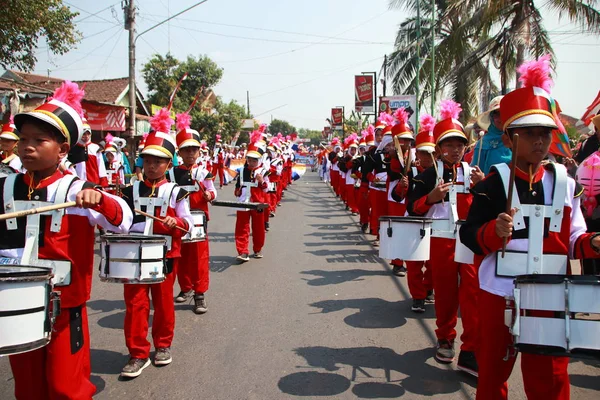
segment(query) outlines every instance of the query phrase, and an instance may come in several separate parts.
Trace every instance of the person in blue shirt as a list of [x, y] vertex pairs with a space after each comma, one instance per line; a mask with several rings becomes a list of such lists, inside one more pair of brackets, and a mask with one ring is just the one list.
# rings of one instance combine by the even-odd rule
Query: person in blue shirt
[[500, 116], [500, 101], [503, 96], [496, 96], [490, 103], [489, 110], [477, 117], [477, 125], [482, 129], [487, 131], [485, 134], [477, 143], [474, 150], [474, 155], [470, 166], [479, 166], [483, 173], [487, 175], [492, 165], [500, 163], [510, 163], [512, 156], [511, 149], [505, 146], [503, 140], [503, 129]]

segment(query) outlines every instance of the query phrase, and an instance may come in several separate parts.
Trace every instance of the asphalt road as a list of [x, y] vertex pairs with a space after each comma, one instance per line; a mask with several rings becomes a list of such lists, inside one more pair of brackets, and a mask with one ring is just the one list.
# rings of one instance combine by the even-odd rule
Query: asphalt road
[[[88, 305], [92, 350], [92, 380], [98, 387], [96, 399], [285, 399], [297, 397], [343, 399], [368, 398], [418, 398], [463, 399], [474, 398], [476, 379], [434, 361], [434, 314], [432, 304], [424, 315], [412, 314], [405, 278], [393, 277], [386, 262], [378, 258], [370, 243], [373, 238], [360, 233], [356, 218], [349, 215], [315, 174], [309, 172], [288, 190], [268, 233], [263, 259], [236, 266], [234, 238], [235, 210], [213, 206], [209, 228], [211, 244], [211, 286], [207, 296], [209, 312], [202, 316], [194, 315], [188, 304], [176, 306], [176, 326], [172, 365], [160, 368], [150, 366], [137, 379], [126, 381], [119, 380], [119, 373], [128, 358], [123, 336], [124, 305], [121, 285], [94, 280], [92, 298]], [[600, 397], [600, 362], [573, 360], [570, 366], [573, 399], [596, 399]], [[13, 399], [13, 382], [7, 358], [0, 358], [0, 399]], [[518, 365], [510, 380], [511, 399], [525, 398]], [[233, 199], [230, 185], [218, 193], [221, 199]]]

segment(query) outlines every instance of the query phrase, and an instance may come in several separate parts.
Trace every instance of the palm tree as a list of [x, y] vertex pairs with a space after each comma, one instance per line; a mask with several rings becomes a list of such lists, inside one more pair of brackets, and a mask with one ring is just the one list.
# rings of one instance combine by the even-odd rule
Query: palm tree
[[[570, 22], [576, 23], [581, 26], [582, 33], [600, 33], [600, 12], [594, 8], [596, 0], [579, 1], [575, 0], [549, 0], [539, 8], [533, 0], [520, 1], [506, 0], [485, 1], [481, 0], [454, 0], [449, 8], [451, 13], [473, 16], [468, 24], [475, 29], [473, 33], [478, 46], [458, 67], [455, 71], [455, 75], [459, 76], [467, 70], [482, 57], [490, 57], [500, 72], [502, 93], [506, 93], [510, 80], [509, 71], [514, 71], [516, 66], [521, 64], [527, 55], [538, 57], [546, 53], [553, 54], [553, 50], [548, 32], [544, 27], [541, 10], [546, 5], [552, 10], [557, 11], [560, 18], [566, 15]], [[514, 75], [518, 86], [518, 76]]]
[[[420, 0], [419, 5], [422, 17], [419, 25], [415, 16], [409, 18], [400, 24], [395, 43], [395, 50], [388, 59], [388, 75], [392, 80], [392, 87], [395, 93], [415, 92], [418, 83], [420, 91], [418, 102], [420, 108], [426, 98], [448, 96], [463, 104], [463, 119], [468, 120], [478, 113], [480, 88], [487, 87], [492, 92], [496, 89], [489, 72], [488, 60], [484, 57], [472, 63], [459, 75], [454, 72], [463, 62], [463, 60], [477, 49], [477, 43], [472, 40], [473, 19], [460, 14], [457, 9], [449, 8], [452, 2], [435, 0], [435, 25], [431, 25], [432, 2]], [[404, 7], [416, 13], [418, 1], [414, 0], [391, 0], [390, 7]], [[435, 36], [435, 47], [431, 42], [432, 29]], [[434, 70], [434, 81], [431, 80], [432, 63]], [[417, 57], [417, 46], [420, 46], [420, 57]], [[435, 58], [435, 64], [431, 60], [432, 51]], [[419, 76], [417, 81], [417, 70], [419, 70]]]

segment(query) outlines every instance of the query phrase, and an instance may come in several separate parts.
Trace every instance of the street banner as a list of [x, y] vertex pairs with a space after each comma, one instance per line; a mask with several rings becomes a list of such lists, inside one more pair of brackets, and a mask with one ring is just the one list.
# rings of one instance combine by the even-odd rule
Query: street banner
[[82, 105], [84, 109], [87, 121], [93, 131], [115, 131], [122, 132], [126, 130], [126, 126], [125, 122], [126, 118], [125, 113], [125, 107], [104, 105], [98, 105], [86, 102]]
[[363, 113], [375, 113], [374, 94], [373, 75], [355, 75], [355, 111]]
[[392, 113], [396, 110], [401, 107], [407, 108], [410, 107], [414, 113], [410, 116], [409, 120], [413, 127], [417, 127], [416, 115], [415, 111], [417, 108], [416, 95], [396, 95], [394, 96], [386, 96], [381, 98], [381, 104], [380, 108], [384, 107], [384, 104], [388, 109], [384, 110], [380, 109], [380, 111], [387, 111]]
[[[157, 105], [151, 104], [151, 111], [152, 115], [154, 115], [164, 107]], [[176, 115], [174, 110], [171, 109], [170, 111], [170, 115], [172, 119], [176, 119]]]
[[332, 127], [326, 126], [323, 131], [322, 133], [322, 137], [325, 139], [328, 138], [332, 131], [331, 128]]
[[332, 120], [332, 125], [335, 127], [341, 127], [343, 123], [343, 108], [332, 108], [331, 112]]

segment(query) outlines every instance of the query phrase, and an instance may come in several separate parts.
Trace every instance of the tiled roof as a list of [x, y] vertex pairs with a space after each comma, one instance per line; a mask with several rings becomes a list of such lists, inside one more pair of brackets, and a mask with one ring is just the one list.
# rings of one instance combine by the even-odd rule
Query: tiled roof
[[26, 92], [44, 94], [44, 95], [53, 93], [51, 92], [53, 91], [43, 88], [30, 84], [21, 82], [17, 82], [9, 79], [0, 78], [0, 90], [10, 90], [17, 89], [21, 92], [25, 93]]

